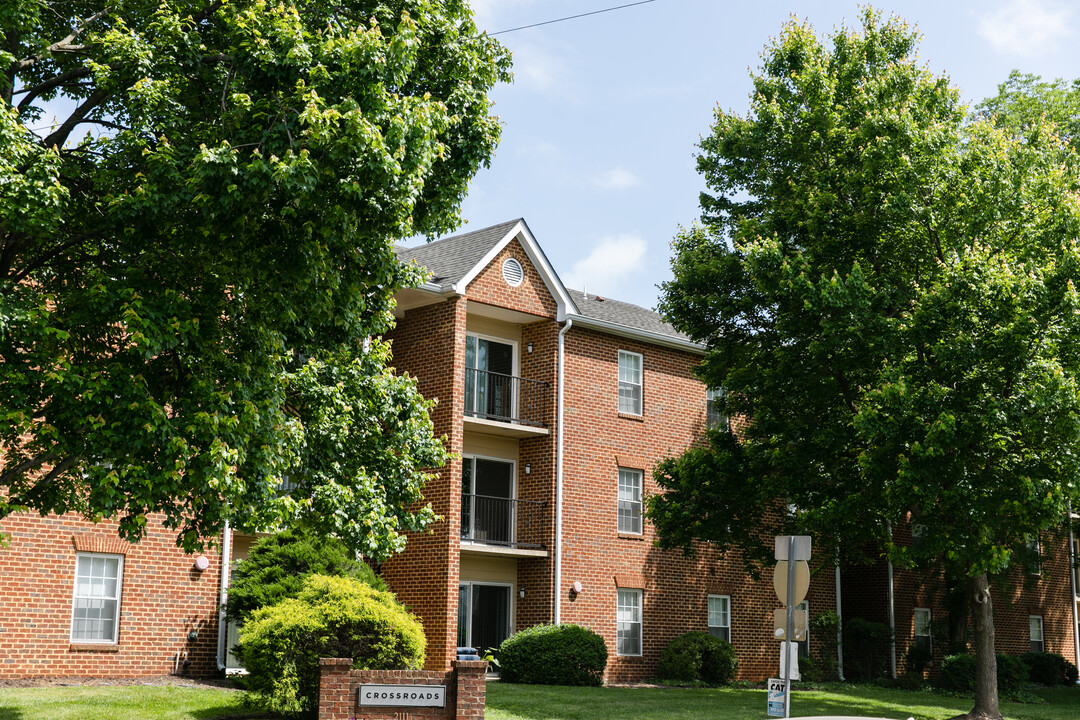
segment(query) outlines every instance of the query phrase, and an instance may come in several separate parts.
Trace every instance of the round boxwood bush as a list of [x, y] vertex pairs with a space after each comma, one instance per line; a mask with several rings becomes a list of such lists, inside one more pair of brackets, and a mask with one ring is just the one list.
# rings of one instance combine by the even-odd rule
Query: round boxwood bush
[[[943, 659], [938, 685], [944, 689], [967, 693], [973, 693], [975, 689], [975, 669], [976, 661], [974, 655], [965, 654], [948, 656]], [[1028, 681], [1029, 668], [1020, 657], [998, 653], [996, 657], [997, 667], [997, 684], [999, 693], [1006, 696], [1015, 694], [1023, 689]]]
[[423, 666], [425, 638], [421, 624], [390, 593], [377, 590], [357, 579], [313, 575], [305, 578], [298, 596], [254, 611], [240, 630], [239, 652], [245, 668], [249, 671], [248, 688], [256, 693], [269, 709], [276, 712], [309, 714], [316, 711], [319, 673], [318, 662], [319, 657], [353, 658], [353, 669], [418, 669]]
[[500, 645], [498, 656], [500, 679], [505, 682], [528, 684], [582, 686], [601, 686], [608, 655], [603, 638], [589, 629], [573, 624], [556, 625], [538, 625], [513, 634]]
[[1030, 652], [1019, 656], [1028, 667], [1029, 673], [1028, 678], [1031, 682], [1049, 686], [1058, 685], [1072, 685], [1077, 681], [1078, 675], [1077, 667], [1058, 654], [1045, 652]]
[[683, 682], [699, 682], [711, 685], [720, 685], [728, 683], [734, 676], [738, 664], [733, 647], [727, 642], [703, 632], [690, 632], [674, 638], [661, 653], [658, 670], [659, 677], [664, 680]]
[[227, 599], [227, 613], [230, 618], [242, 622], [257, 608], [272, 605], [287, 597], [295, 597], [299, 592], [305, 578], [312, 574], [353, 577], [379, 590], [387, 590], [385, 583], [338, 538], [317, 534], [303, 528], [295, 528], [261, 539], [252, 547], [246, 559], [237, 562], [234, 568]]

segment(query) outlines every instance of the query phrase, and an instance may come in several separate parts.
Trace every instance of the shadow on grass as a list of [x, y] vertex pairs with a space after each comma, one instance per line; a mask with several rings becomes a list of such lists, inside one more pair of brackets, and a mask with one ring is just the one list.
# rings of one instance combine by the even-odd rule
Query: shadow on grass
[[24, 720], [25, 716], [19, 708], [9, 707], [4, 707], [0, 706], [0, 720]]

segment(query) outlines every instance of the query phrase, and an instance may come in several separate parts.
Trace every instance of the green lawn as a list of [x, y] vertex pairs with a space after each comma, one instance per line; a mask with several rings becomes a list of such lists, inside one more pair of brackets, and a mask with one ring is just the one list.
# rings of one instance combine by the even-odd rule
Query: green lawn
[[[488, 683], [487, 720], [705, 720], [738, 720], [766, 718], [764, 689], [571, 688]], [[125, 686], [100, 687], [47, 687], [0, 689], [0, 720], [205, 720], [251, 712], [243, 703], [244, 693], [214, 688]], [[928, 693], [916, 693], [865, 686], [844, 686], [842, 691], [797, 691], [792, 697], [792, 715], [834, 714], [924, 720], [943, 720], [971, 709], [971, 701]], [[1003, 711], [1009, 720], [1074, 720], [1080, 717], [1080, 688], [1063, 688], [1039, 692], [1048, 702], [1042, 705], [1003, 703]]]
[[98, 687], [39, 687], [8, 689], [0, 689], [0, 720], [202, 720], [248, 712], [243, 703], [244, 693], [216, 688], [125, 686], [102, 686]]
[[[488, 683], [486, 720], [711, 720], [766, 719], [766, 692], [761, 689], [563, 688]], [[792, 695], [792, 716], [834, 714], [924, 720], [942, 720], [970, 710], [972, 701], [922, 692], [910, 692], [867, 686], [845, 686], [843, 693], [832, 691], [798, 691]], [[1044, 705], [1003, 703], [1002, 710], [1008, 720], [1075, 720], [1080, 717], [1080, 688], [1063, 688], [1039, 693], [1049, 701]]]

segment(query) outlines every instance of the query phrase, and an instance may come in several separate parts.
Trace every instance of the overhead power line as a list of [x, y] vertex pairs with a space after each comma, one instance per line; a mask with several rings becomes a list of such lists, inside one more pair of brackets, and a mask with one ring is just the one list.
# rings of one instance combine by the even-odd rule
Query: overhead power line
[[488, 36], [493, 36], [541, 26], [608, 12], [614, 11], [653, 2], [656, 0], [640, 0], [640, 1], [588, 12], [531, 24], [507, 29], [491, 33]]

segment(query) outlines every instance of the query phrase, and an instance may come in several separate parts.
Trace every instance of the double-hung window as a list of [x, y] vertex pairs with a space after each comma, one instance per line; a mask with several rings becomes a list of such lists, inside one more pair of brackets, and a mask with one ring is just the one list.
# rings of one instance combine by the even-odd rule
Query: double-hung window
[[617, 589], [617, 655], [638, 656], [642, 655], [642, 589]]
[[708, 428], [722, 429], [726, 429], [728, 420], [722, 411], [722, 406], [725, 394], [724, 389], [706, 389], [706, 423]]
[[1045, 652], [1045, 647], [1043, 629], [1043, 616], [1029, 616], [1030, 652]]
[[642, 534], [642, 496], [643, 472], [639, 470], [619, 468], [618, 475], [618, 533]]
[[642, 392], [643, 358], [641, 354], [620, 350], [618, 354], [618, 412], [636, 415], [643, 415], [643, 396]]
[[1024, 564], [1026, 572], [1031, 575], [1041, 575], [1041, 544], [1037, 534], [1031, 534], [1026, 537], [1025, 544], [1025, 549], [1026, 555]]
[[932, 656], [931, 613], [931, 609], [927, 608], [913, 608], [914, 641], [915, 649], [925, 660], [929, 661]]
[[730, 596], [722, 595], [708, 595], [708, 631], [710, 635], [731, 642], [731, 627]]
[[123, 566], [123, 556], [94, 553], [78, 553], [76, 557], [76, 567], [70, 640], [74, 643], [117, 643]]

